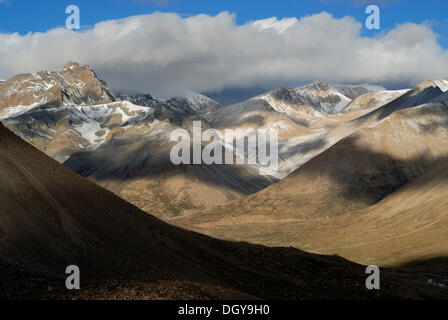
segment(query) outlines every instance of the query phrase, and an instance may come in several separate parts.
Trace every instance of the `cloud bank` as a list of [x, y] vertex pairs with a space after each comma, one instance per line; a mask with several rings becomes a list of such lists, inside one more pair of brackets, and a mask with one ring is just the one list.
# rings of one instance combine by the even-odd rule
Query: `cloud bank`
[[170, 13], [157, 13], [98, 23], [91, 29], [81, 32], [73, 32], [60, 28], [41, 33], [23, 35], [15, 34], [0, 34], [0, 78], [7, 78], [17, 73], [60, 68], [69, 60], [89, 64], [114, 90], [129, 93], [145, 92], [164, 97], [177, 95], [187, 89], [203, 92], [219, 91], [228, 88], [273, 87], [283, 84], [302, 83], [319, 79], [342, 83], [368, 82], [392, 86], [399, 84], [413, 84], [427, 78], [448, 78], [448, 52], [438, 44], [437, 36], [428, 25], [405, 24], [374, 38], [361, 36], [362, 23], [351, 17], [336, 19], [326, 12], [310, 16], [280, 20], [273, 18], [240, 25], [235, 24], [235, 16], [224, 11], [216, 16], [200, 15], [186, 18]]

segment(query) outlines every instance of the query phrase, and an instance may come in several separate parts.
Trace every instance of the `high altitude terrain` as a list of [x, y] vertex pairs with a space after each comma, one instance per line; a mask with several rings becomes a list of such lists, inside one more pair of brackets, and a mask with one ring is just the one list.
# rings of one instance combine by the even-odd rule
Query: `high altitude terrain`
[[[319, 82], [297, 89], [282, 88], [233, 106], [224, 108], [209, 98], [193, 92], [187, 92], [184, 97], [165, 100], [156, 99], [149, 95], [115, 96], [104, 81], [98, 79], [93, 70], [77, 63], [68, 63], [63, 70], [17, 76], [5, 82], [0, 89], [4, 97], [0, 102], [0, 118], [6, 126], [50, 156], [77, 172], [114, 192], [146, 211], [166, 219], [222, 205], [256, 192], [283, 178], [327, 145], [319, 143], [323, 135], [340, 121], [340, 113], [352, 100], [361, 94], [384, 89], [365, 85], [355, 86], [340, 86]], [[204, 166], [172, 166], [169, 154], [172, 144], [169, 140], [170, 133], [177, 128], [191, 129], [193, 120], [201, 120], [204, 128], [211, 127], [219, 130], [232, 129], [242, 129], [241, 140], [248, 131], [260, 128], [274, 128], [279, 130], [280, 144], [280, 168], [269, 176], [259, 175], [260, 168], [256, 165]]]
[[[179, 219], [177, 223], [217, 236], [272, 245], [289, 245], [317, 252], [339, 254], [357, 262], [393, 265], [430, 258], [448, 256], [446, 241], [448, 210], [444, 203], [448, 190], [444, 179], [448, 162], [448, 130], [447, 81], [425, 81], [391, 101], [376, 108], [342, 125], [335, 130], [341, 135], [341, 139], [315, 156], [283, 180], [253, 195], [225, 206]], [[329, 134], [323, 144], [335, 137]]]
[[277, 179], [259, 176], [257, 168], [238, 166], [220, 167], [201, 166], [189, 167], [172, 165], [169, 155], [171, 145], [170, 134], [174, 129], [182, 127], [190, 129], [193, 120], [200, 120], [202, 115], [222, 108], [216, 102], [197, 93], [187, 92], [185, 97], [166, 100], [155, 99], [149, 95], [131, 96], [122, 96], [123, 102], [112, 93], [105, 82], [98, 79], [93, 70], [77, 63], [69, 63], [61, 71], [41, 72], [13, 77], [0, 86], [0, 118], [5, 125], [24, 139], [60, 162], [64, 162], [79, 173], [104, 186], [151, 213], [166, 217], [175, 216], [189, 209], [206, 208], [231, 201], [262, 189]]
[[[447, 231], [445, 197], [447, 190], [445, 178], [448, 152], [448, 82], [443, 80], [427, 80], [411, 89], [391, 91], [381, 87], [368, 85], [339, 85], [318, 81], [299, 88], [278, 88], [229, 107], [222, 107], [212, 100], [197, 93], [187, 92], [184, 97], [166, 100], [156, 99], [148, 94], [132, 96], [114, 95], [105, 82], [98, 79], [92, 69], [76, 63], [69, 63], [63, 70], [18, 76], [1, 84], [0, 117], [5, 125], [21, 137], [77, 173], [106, 188], [147, 212], [173, 224], [219, 238], [245, 241], [272, 246], [290, 246], [318, 253], [340, 255], [358, 263], [394, 266], [423, 261], [417, 264], [432, 272], [444, 272], [448, 253], [445, 238]], [[241, 140], [249, 130], [276, 128], [279, 133], [279, 168], [268, 175], [260, 175], [260, 165], [173, 165], [169, 158], [171, 131], [177, 128], [191, 129], [192, 121], [201, 121], [203, 128], [216, 128], [222, 135], [225, 129], [241, 129]]]
[[[208, 299], [213, 298], [230, 299], [241, 298], [300, 299], [331, 298], [345, 299], [374, 298], [447, 298], [447, 291], [427, 283], [428, 275], [411, 269], [382, 271], [382, 291], [372, 292], [365, 289], [365, 267], [347, 261], [338, 257], [309, 254], [292, 248], [273, 248], [219, 240], [173, 227], [145, 213], [106, 190], [79, 176], [23, 141], [0, 125], [0, 233], [0, 268], [1, 272], [0, 299], [16, 298], [150, 299]], [[75, 292], [64, 290], [66, 265], [79, 265], [82, 277], [82, 289]]]

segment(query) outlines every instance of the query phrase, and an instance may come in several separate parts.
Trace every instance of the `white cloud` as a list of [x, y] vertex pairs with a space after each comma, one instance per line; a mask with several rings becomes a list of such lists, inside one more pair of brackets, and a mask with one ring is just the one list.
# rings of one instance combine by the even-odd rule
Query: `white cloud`
[[261, 30], [272, 29], [274, 29], [281, 33], [285, 32], [287, 30], [298, 22], [297, 18], [287, 18], [280, 20], [279, 20], [275, 17], [255, 21], [251, 24]]
[[405, 24], [375, 38], [361, 37], [360, 32], [363, 24], [350, 17], [336, 19], [326, 12], [297, 19], [271, 19], [236, 26], [233, 15], [225, 12], [216, 16], [200, 15], [184, 18], [176, 14], [157, 13], [98, 23], [93, 29], [78, 33], [57, 29], [41, 33], [23, 35], [13, 34], [0, 34], [0, 78], [6, 78], [18, 73], [61, 68], [69, 59], [91, 65], [115, 90], [147, 92], [160, 96], [175, 95], [187, 88], [198, 91], [212, 91], [227, 88], [272, 87], [282, 83], [299, 83], [319, 79], [341, 82], [369, 82], [389, 85], [417, 82], [426, 78], [442, 78], [448, 76], [448, 53], [441, 48], [437, 41], [437, 36], [427, 25]]

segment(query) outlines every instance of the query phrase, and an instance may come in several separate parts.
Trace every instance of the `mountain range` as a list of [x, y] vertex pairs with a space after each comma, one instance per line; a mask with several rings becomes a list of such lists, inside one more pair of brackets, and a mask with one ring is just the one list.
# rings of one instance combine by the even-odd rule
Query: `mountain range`
[[[443, 184], [435, 186], [429, 177], [434, 178], [434, 172], [443, 172], [448, 159], [448, 111], [445, 81], [424, 81], [416, 87], [354, 119], [342, 124], [328, 133], [321, 144], [324, 148], [316, 144], [316, 155], [281, 181], [255, 194], [222, 207], [183, 218], [182, 225], [217, 236], [272, 245], [290, 245], [315, 252], [344, 254], [347, 258], [362, 263], [374, 263], [382, 265], [395, 265], [423, 259], [445, 256], [448, 252], [441, 240], [446, 230], [442, 222], [447, 216], [446, 209], [441, 208], [432, 215], [422, 205], [427, 201], [416, 201], [415, 194], [427, 184], [434, 187], [434, 195], [442, 199], [446, 193]], [[373, 243], [378, 245], [376, 254], [366, 248]], [[428, 232], [427, 225], [434, 226], [437, 232]], [[402, 202], [392, 200], [398, 197]], [[264, 232], [269, 225], [269, 232]]]
[[[145, 210], [162, 217], [171, 217], [224, 204], [256, 192], [283, 178], [308, 158], [300, 150], [307, 141], [327, 129], [310, 125], [320, 119], [320, 114], [334, 113], [358, 94], [381, 88], [364, 85], [358, 86], [331, 86], [323, 82], [318, 82], [300, 89], [279, 89], [236, 105], [224, 108], [209, 98], [194, 92], [186, 92], [185, 97], [162, 100], [154, 98], [150, 94], [116, 97], [103, 81], [98, 79], [94, 71], [87, 67], [71, 62], [60, 71], [38, 73], [34, 75], [21, 75], [8, 80], [2, 87], [5, 97], [0, 105], [0, 118], [6, 126], [50, 156], [81, 174], [106, 187]], [[267, 124], [261, 127], [279, 129], [280, 139], [281, 164], [279, 172], [272, 172], [272, 176], [260, 176], [258, 168], [253, 166], [196, 166], [176, 167], [171, 164], [169, 153], [172, 144], [169, 140], [169, 133], [176, 129], [182, 127], [190, 130], [191, 124], [196, 119], [204, 121], [204, 125], [219, 129], [236, 128], [251, 130], [260, 127], [256, 121], [263, 121]], [[297, 109], [282, 109], [280, 95], [288, 105], [294, 105]], [[13, 91], [20, 86], [20, 92]]]
[[[41, 290], [44, 283], [58, 283], [58, 270], [73, 261], [90, 270], [87, 277], [88, 289], [79, 293], [81, 297], [109, 297], [115, 289], [117, 297], [136, 298], [129, 290], [154, 298], [335, 298], [392, 298], [447, 297], [446, 290], [425, 283], [430, 278], [447, 279], [446, 268], [448, 249], [444, 240], [448, 225], [446, 204], [448, 151], [448, 81], [427, 79], [413, 88], [393, 91], [367, 84], [343, 85], [317, 81], [299, 88], [279, 88], [224, 108], [208, 97], [188, 90], [182, 98], [158, 99], [149, 94], [133, 95], [115, 94], [89, 67], [71, 61], [62, 70], [20, 75], [0, 83], [0, 120], [6, 128], [0, 127], [0, 158], [2, 201], [0, 236], [1, 268], [10, 280], [0, 291], [9, 295], [14, 291], [22, 296], [41, 297], [62, 296], [64, 291], [56, 285], [54, 291]], [[279, 140], [279, 168], [260, 175], [261, 164], [207, 165], [173, 165], [170, 159], [170, 133], [177, 128], [191, 131], [192, 121], [201, 121], [203, 129], [214, 128], [222, 138], [226, 129], [239, 129], [243, 134], [259, 129], [277, 129]], [[386, 289], [375, 295], [363, 289], [365, 266], [369, 264], [385, 266]], [[33, 284], [28, 288], [20, 274], [29, 274]], [[17, 291], [8, 290], [7, 285], [18, 287]]]

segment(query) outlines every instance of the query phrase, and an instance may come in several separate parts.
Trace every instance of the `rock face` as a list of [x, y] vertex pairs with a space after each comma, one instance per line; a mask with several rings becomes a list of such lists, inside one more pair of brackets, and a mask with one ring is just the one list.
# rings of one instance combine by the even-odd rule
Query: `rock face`
[[386, 90], [383, 87], [367, 85], [353, 85], [349, 86], [339, 85], [333, 85], [323, 81], [317, 81], [299, 88], [282, 88], [271, 91], [261, 96], [257, 97], [266, 101], [272, 105], [275, 110], [291, 114], [304, 112], [308, 109], [323, 114], [335, 114], [341, 112], [352, 100], [365, 93], [381, 91]]
[[198, 93], [190, 91], [186, 91], [184, 97], [173, 98], [166, 100], [157, 99], [148, 94], [140, 95], [130, 95], [132, 96], [122, 95], [118, 97], [124, 101], [128, 101], [134, 104], [142, 106], [148, 106], [154, 108], [159, 116], [163, 116], [167, 117], [168, 115], [172, 118], [180, 118], [190, 116], [199, 116], [214, 112], [222, 108], [218, 103], [207, 97]]
[[16, 76], [6, 81], [0, 85], [0, 112], [6, 108], [21, 106], [29, 106], [37, 104], [48, 104], [54, 107], [76, 105], [91, 105], [108, 103], [117, 101], [117, 99], [104, 81], [98, 79], [94, 71], [87, 67], [70, 61], [63, 70], [50, 72], [42, 71], [35, 74], [25, 74]]
[[61, 163], [67, 160], [73, 153], [84, 150], [94, 150], [109, 140], [115, 135], [124, 134], [128, 129], [133, 130], [132, 123], [140, 126], [136, 130], [144, 130], [150, 127], [154, 122], [154, 112], [153, 108], [136, 106], [128, 102], [119, 101], [102, 105], [82, 106], [59, 106], [39, 105], [31, 108], [23, 107], [17, 107], [11, 108], [7, 115], [0, 113], [0, 118], [6, 126], [28, 141]]

